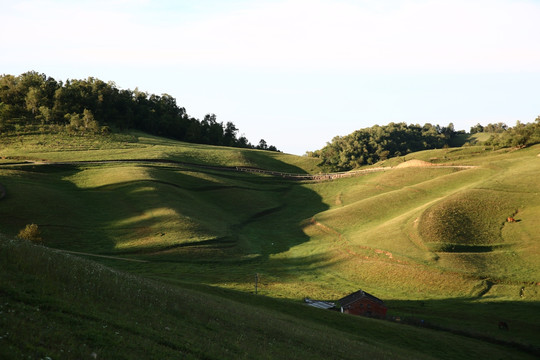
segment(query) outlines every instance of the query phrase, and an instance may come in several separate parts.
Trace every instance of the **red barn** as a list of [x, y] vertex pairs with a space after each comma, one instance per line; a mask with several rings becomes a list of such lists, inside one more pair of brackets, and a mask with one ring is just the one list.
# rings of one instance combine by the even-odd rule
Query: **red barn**
[[337, 301], [338, 305], [337, 306], [341, 311], [343, 313], [372, 317], [383, 318], [386, 316], [387, 308], [383, 301], [372, 295], [361, 290], [357, 291]]

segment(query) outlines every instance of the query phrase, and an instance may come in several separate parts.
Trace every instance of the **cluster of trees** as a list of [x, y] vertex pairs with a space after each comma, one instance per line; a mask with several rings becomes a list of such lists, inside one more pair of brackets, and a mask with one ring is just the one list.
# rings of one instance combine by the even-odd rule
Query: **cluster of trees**
[[501, 133], [507, 130], [508, 130], [508, 126], [504, 123], [502, 122], [498, 122], [500, 123], [491, 123], [485, 126], [483, 126], [479, 123], [474, 126], [473, 125], [470, 129], [470, 134], [481, 133], [483, 132], [488, 133]]
[[345, 136], [337, 136], [323, 148], [314, 152], [308, 152], [307, 156], [313, 156], [321, 159], [320, 165], [332, 171], [347, 171], [363, 165], [369, 165], [388, 158], [404, 155], [408, 153], [428, 149], [441, 148], [448, 145], [456, 135], [465, 131], [456, 132], [452, 123], [446, 127], [434, 126], [428, 123], [423, 126], [417, 125], [409, 125], [403, 123], [393, 123], [383, 126], [376, 125], [372, 127], [359, 130]]
[[106, 132], [112, 127], [120, 129], [135, 129], [157, 135], [195, 143], [260, 149], [278, 151], [275, 147], [267, 144], [263, 139], [254, 147], [245, 136], [238, 137], [238, 128], [231, 122], [224, 123], [218, 122], [214, 114], [208, 114], [201, 120], [189, 116], [184, 108], [177, 105], [175, 98], [167, 94], [157, 95], [135, 90], [118, 89], [113, 82], [106, 82], [90, 77], [85, 80], [68, 80], [64, 83], [42, 74], [32, 71], [17, 76], [9, 75], [0, 75], [0, 131], [9, 131], [13, 126], [36, 123], [61, 125], [68, 131], [80, 134]]
[[[369, 165], [388, 158], [399, 156], [418, 151], [446, 147], [465, 142], [468, 137], [464, 130], [456, 131], [452, 123], [445, 127], [428, 123], [422, 126], [403, 123], [390, 123], [384, 126], [377, 125], [367, 128], [358, 130], [346, 136], [337, 136], [322, 149], [307, 153], [308, 156], [317, 157], [321, 159], [320, 165], [331, 171], [347, 171], [365, 165]], [[501, 122], [484, 126], [478, 124], [470, 128], [471, 134], [484, 132], [492, 135], [483, 143], [495, 148], [508, 147], [524, 147], [540, 143], [540, 115], [534, 122], [524, 124], [518, 121], [513, 128]]]
[[491, 134], [490, 138], [483, 144], [498, 147], [523, 147], [535, 144], [540, 143], [540, 116], [538, 116], [533, 123], [527, 123], [525, 124], [518, 121], [514, 127], [508, 127], [505, 123], [490, 124], [483, 126], [478, 124], [471, 128], [471, 134], [483, 132]]

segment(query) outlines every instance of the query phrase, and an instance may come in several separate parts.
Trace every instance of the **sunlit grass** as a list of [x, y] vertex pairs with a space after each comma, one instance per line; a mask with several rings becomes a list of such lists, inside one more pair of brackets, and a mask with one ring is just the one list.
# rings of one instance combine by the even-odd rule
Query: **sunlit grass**
[[70, 182], [82, 189], [88, 189], [97, 188], [109, 185], [115, 185], [129, 182], [142, 181], [151, 181], [153, 179], [148, 168], [137, 166], [124, 166], [120, 167], [116, 166], [101, 166], [97, 167], [90, 167], [62, 179]]
[[204, 165], [236, 167], [254, 167], [277, 171], [293, 173], [317, 173], [322, 170], [317, 166], [319, 160], [315, 158], [302, 157], [276, 152], [204, 145], [182, 142], [133, 131], [128, 133], [116, 133], [106, 136], [97, 135], [79, 136], [72, 136], [62, 133], [25, 134], [18, 136], [5, 136], [1, 137], [0, 157], [19, 160], [74, 161], [117, 160], [152, 159], [172, 160]]
[[[7, 196], [0, 201], [0, 231], [13, 236], [28, 223], [38, 223], [46, 244], [51, 247], [149, 261], [144, 263], [94, 258], [110, 265], [145, 276], [183, 284], [205, 284], [252, 293], [254, 274], [260, 274], [259, 294], [299, 301], [305, 296], [334, 300], [360, 288], [387, 300], [439, 301], [484, 298], [491, 301], [521, 301], [519, 290], [524, 286], [529, 300], [538, 301], [540, 296], [534, 284], [540, 280], [538, 235], [540, 214], [539, 183], [540, 159], [538, 148], [494, 151], [476, 147], [436, 150], [406, 156], [436, 163], [474, 164], [479, 168], [465, 169], [432, 167], [404, 168], [323, 182], [296, 182], [260, 175], [213, 170], [178, 164], [126, 163], [13, 166], [0, 169], [0, 182], [7, 190]], [[119, 159], [173, 159], [181, 162], [230, 166], [257, 166], [275, 170], [317, 172], [311, 160], [283, 154], [188, 144], [138, 134], [135, 141], [113, 142], [100, 148], [88, 143], [76, 151], [64, 151], [51, 144], [49, 148], [37, 144], [25, 146], [13, 145], [1, 149], [8, 157], [57, 161]], [[518, 223], [505, 223], [506, 216], [518, 218]], [[461, 309], [474, 319], [474, 310]], [[424, 309], [421, 316], [429, 316], [430, 310]]]
[[[336, 312], [323, 311], [292, 302], [198, 286], [196, 290], [134, 276], [82, 259], [21, 242], [14, 242], [1, 238], [0, 243], [0, 300], [2, 335], [0, 353], [4, 359], [26, 357], [75, 359], [84, 358], [213, 358], [226, 359], [251, 358], [326, 359], [330, 358], [355, 359], [361, 354], [371, 359], [441, 358], [445, 359], [466, 358], [472, 355], [478, 357], [532, 358], [533, 354], [528, 354], [519, 349], [452, 334], [447, 331], [435, 331], [389, 322], [343, 315]], [[460, 304], [450, 305], [444, 302], [425, 305], [437, 312], [455, 310]], [[396, 302], [395, 307], [410, 312], [411, 304]], [[504, 341], [497, 332], [490, 334], [493, 341]], [[532, 329], [524, 324], [523, 334]], [[450, 321], [446, 326], [450, 329], [456, 324]]]

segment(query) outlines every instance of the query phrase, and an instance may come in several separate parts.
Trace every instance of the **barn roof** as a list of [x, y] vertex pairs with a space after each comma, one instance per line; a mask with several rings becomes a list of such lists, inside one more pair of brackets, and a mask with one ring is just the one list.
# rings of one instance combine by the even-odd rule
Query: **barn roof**
[[309, 298], [305, 297], [304, 302], [311, 306], [318, 308], [325, 309], [330, 309], [335, 307], [335, 304], [332, 302], [323, 301], [317, 300], [313, 300]]
[[343, 307], [355, 302], [363, 298], [366, 298], [371, 300], [384, 306], [384, 302], [380, 299], [362, 290], [359, 290], [338, 300], [338, 303]]

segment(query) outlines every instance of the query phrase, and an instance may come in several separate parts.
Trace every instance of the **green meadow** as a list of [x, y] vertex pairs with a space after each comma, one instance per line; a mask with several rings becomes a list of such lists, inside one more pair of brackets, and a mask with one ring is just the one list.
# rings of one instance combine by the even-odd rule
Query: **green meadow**
[[[0, 202], [1, 264], [3, 278], [0, 293], [2, 327], [10, 334], [0, 338], [1, 356], [7, 358], [32, 357], [81, 358], [95, 352], [101, 358], [143, 358], [145, 349], [155, 352], [153, 358], [173, 357], [178, 353], [188, 358], [353, 358], [361, 352], [367, 358], [533, 358], [540, 354], [540, 181], [540, 146], [497, 150], [479, 145], [417, 152], [375, 164], [385, 170], [325, 181], [298, 181], [262, 173], [238, 172], [236, 166], [299, 174], [321, 174], [317, 159], [265, 151], [189, 144], [134, 132], [82, 137], [43, 133], [1, 137], [0, 183], [6, 191]], [[361, 318], [305, 307], [303, 297], [334, 301], [360, 288], [386, 301], [389, 321]], [[35, 246], [13, 238], [28, 224], [38, 224], [44, 246]], [[499, 330], [498, 321], [509, 323], [509, 331]]]

